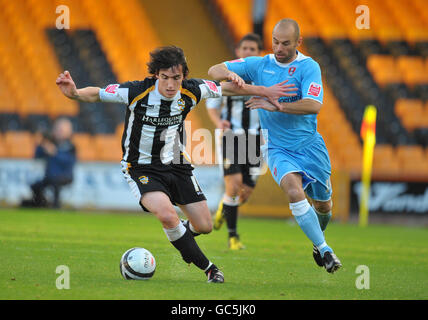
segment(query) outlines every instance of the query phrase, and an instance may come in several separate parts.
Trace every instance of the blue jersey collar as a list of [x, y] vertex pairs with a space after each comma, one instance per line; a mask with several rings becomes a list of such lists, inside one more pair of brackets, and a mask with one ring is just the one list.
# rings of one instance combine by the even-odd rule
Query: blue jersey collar
[[296, 49], [297, 54], [296, 58], [292, 61], [288, 63], [281, 63], [277, 61], [274, 55], [275, 54], [269, 54], [270, 60], [276, 64], [277, 65], [284, 68], [287, 67], [289, 67], [289, 65], [297, 61], [300, 61], [308, 58], [310, 57], [306, 56], [297, 50]]

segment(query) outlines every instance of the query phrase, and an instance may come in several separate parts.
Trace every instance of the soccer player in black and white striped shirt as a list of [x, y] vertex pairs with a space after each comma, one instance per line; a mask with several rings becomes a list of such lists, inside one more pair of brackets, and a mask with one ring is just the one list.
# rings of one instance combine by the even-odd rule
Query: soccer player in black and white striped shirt
[[[184, 127], [183, 123], [188, 113], [203, 99], [217, 97], [224, 95], [251, 95], [264, 96], [274, 103], [279, 96], [294, 95], [294, 89], [283, 82], [271, 87], [262, 87], [247, 85], [239, 81], [219, 83], [213, 81], [197, 79], [186, 79], [189, 71], [183, 51], [175, 46], [159, 48], [150, 53], [149, 71], [153, 76], [140, 81], [127, 82], [122, 84], [110, 84], [103, 89], [96, 87], [77, 88], [68, 71], [61, 73], [55, 82], [63, 94], [69, 98], [85, 102], [115, 102], [127, 105], [122, 144], [123, 154], [122, 163], [124, 176], [143, 209], [152, 213], [159, 219], [169, 240], [180, 253], [185, 263], [193, 263], [205, 272], [209, 282], [224, 282], [224, 277], [221, 271], [207, 259], [195, 241], [194, 236], [200, 233], [209, 233], [212, 229], [212, 221], [205, 197], [192, 173], [193, 168], [184, 155], [183, 136]], [[183, 224], [172, 205], [178, 205], [189, 220]]]
[[[207, 111], [211, 119], [222, 134], [222, 142], [221, 155], [225, 187], [225, 192], [219, 204], [214, 220], [214, 229], [219, 230], [225, 220], [228, 231], [228, 242], [230, 250], [238, 250], [244, 248], [237, 231], [238, 207], [247, 201], [254, 189], [258, 180], [263, 162], [260, 150], [261, 138], [258, 111], [247, 108], [244, 103], [251, 97], [245, 96], [225, 96], [220, 98], [211, 98], [206, 100]], [[238, 60], [251, 56], [258, 56], [262, 49], [262, 41], [259, 35], [251, 33], [241, 38], [235, 50]]]

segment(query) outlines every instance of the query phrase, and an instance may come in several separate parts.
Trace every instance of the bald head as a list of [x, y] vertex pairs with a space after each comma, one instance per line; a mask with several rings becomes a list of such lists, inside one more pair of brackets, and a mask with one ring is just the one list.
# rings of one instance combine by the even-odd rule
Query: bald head
[[278, 21], [273, 30], [274, 33], [276, 31], [274, 30], [281, 31], [286, 30], [291, 32], [293, 34], [296, 41], [299, 39], [300, 35], [300, 29], [298, 23], [294, 20], [289, 18], [285, 18]]
[[288, 63], [294, 60], [296, 56], [296, 48], [301, 44], [302, 40], [300, 36], [300, 29], [296, 21], [292, 19], [286, 18], [277, 22], [273, 30], [272, 35], [272, 47], [276, 60], [281, 63]]

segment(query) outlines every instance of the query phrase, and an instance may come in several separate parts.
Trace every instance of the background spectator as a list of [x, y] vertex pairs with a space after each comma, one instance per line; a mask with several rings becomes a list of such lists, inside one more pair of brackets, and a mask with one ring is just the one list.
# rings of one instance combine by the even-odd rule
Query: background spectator
[[[35, 154], [35, 159], [46, 159], [45, 173], [43, 178], [30, 186], [33, 192], [33, 197], [30, 203], [23, 201], [26, 203], [38, 207], [51, 206], [55, 208], [60, 208], [60, 191], [63, 186], [70, 184], [73, 180], [73, 169], [76, 162], [76, 156], [75, 147], [71, 141], [73, 131], [71, 122], [65, 118], [59, 118], [53, 125], [52, 133], [43, 134], [40, 144], [36, 147]], [[45, 197], [44, 192], [47, 187], [53, 187], [53, 203], [49, 204]]]

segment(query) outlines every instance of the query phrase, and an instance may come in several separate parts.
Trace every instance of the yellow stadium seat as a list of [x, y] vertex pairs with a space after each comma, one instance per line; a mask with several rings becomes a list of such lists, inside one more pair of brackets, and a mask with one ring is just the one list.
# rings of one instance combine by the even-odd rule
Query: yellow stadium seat
[[411, 5], [413, 5], [415, 9], [420, 15], [425, 24], [425, 27], [428, 27], [428, 8], [425, 0], [413, 0], [411, 3]]
[[428, 101], [426, 101], [424, 105], [423, 111], [423, 115], [421, 121], [421, 127], [428, 128]]
[[114, 133], [113, 135], [97, 135], [94, 137], [95, 147], [99, 156], [99, 160], [105, 161], [118, 162], [122, 159], [121, 140]]
[[9, 157], [18, 158], [32, 158], [34, 155], [35, 147], [34, 138], [32, 134], [28, 132], [23, 132], [7, 131], [4, 135], [4, 139], [7, 150]]
[[417, 84], [428, 84], [428, 74], [425, 67], [425, 62], [423, 58], [418, 56], [399, 56], [397, 59], [397, 65], [400, 71], [403, 75], [403, 79], [406, 84], [411, 87]]
[[395, 154], [394, 148], [390, 145], [377, 145], [374, 150], [373, 165], [373, 175], [388, 175], [395, 174], [399, 173], [400, 165]]
[[393, 83], [402, 83], [402, 74], [396, 64], [394, 57], [386, 55], [370, 55], [367, 60], [367, 67], [377, 83], [382, 86], [386, 84]]
[[422, 15], [420, 14], [420, 10], [416, 7], [414, 1], [390, 0], [384, 0], [384, 7], [390, 10], [391, 14], [402, 31], [404, 36], [404, 40], [410, 43], [414, 43], [416, 41], [423, 41], [428, 39], [428, 30], [426, 22]]
[[75, 144], [77, 156], [78, 160], [83, 161], [93, 161], [97, 160], [97, 155], [92, 136], [88, 134], [82, 133], [75, 133], [72, 138], [73, 143]]
[[398, 99], [395, 104], [394, 110], [395, 109], [396, 114], [401, 117], [406, 113], [411, 113], [418, 112], [418, 113], [423, 110], [423, 103], [421, 100], [417, 99]]
[[425, 110], [423, 106], [423, 101], [416, 99], [397, 99], [395, 106], [395, 113], [400, 119], [402, 123], [407, 130], [412, 131], [416, 128], [423, 127], [427, 121], [425, 117]]
[[0, 113], [11, 113], [16, 112], [17, 103], [10, 87], [10, 86], [3, 75], [0, 70]]
[[[24, 117], [28, 114], [45, 114], [50, 109], [53, 100], [48, 92], [54, 92], [58, 91], [53, 80], [60, 72], [58, 61], [45, 34], [45, 22], [39, 23], [39, 14], [42, 21], [49, 14], [52, 27], [55, 23], [55, 4], [50, 0], [45, 1], [23, 0], [18, 2], [1, 0], [0, 23], [2, 33], [0, 42], [2, 45], [0, 67], [5, 79], [10, 87], [11, 94], [16, 100], [15, 111]], [[43, 14], [44, 9], [53, 9], [45, 11], [50, 13]]]
[[8, 152], [7, 147], [2, 134], [0, 134], [0, 158], [3, 158], [8, 156]]
[[117, 141], [121, 141], [121, 139], [123, 134], [124, 128], [124, 122], [119, 123], [116, 127], [115, 132], [116, 137], [120, 140]]
[[408, 174], [417, 174], [421, 172], [428, 172], [428, 163], [424, 153], [424, 149], [420, 146], [405, 146], [398, 146], [396, 152], [398, 160], [400, 164], [400, 167], [403, 173]]

